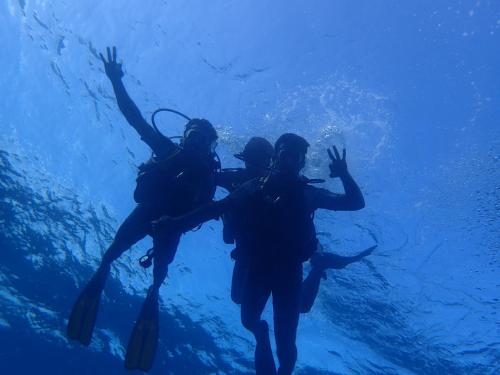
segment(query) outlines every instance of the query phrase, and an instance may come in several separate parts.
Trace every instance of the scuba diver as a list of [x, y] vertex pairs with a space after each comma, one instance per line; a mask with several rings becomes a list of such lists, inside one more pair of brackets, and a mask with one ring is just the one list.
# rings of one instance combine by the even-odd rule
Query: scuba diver
[[[261, 137], [252, 137], [246, 144], [242, 152], [233, 155], [244, 162], [244, 168], [226, 168], [216, 175], [216, 184], [231, 193], [244, 183], [256, 178], [265, 177], [269, 172], [271, 161], [274, 151], [273, 145], [267, 140]], [[235, 261], [233, 271], [231, 283], [231, 298], [235, 303], [240, 304], [248, 270], [247, 263], [247, 257], [243, 248], [239, 247], [239, 242], [235, 235], [235, 221], [231, 212], [227, 212], [222, 215], [223, 227], [223, 239], [226, 244], [235, 244], [236, 248], [231, 253], [231, 258]]]
[[[328, 149], [330, 177], [341, 178], [345, 194], [338, 194], [311, 185], [300, 173], [305, 164], [305, 159], [309, 143], [297, 134], [287, 133], [279, 137], [275, 144], [272, 169], [266, 177], [254, 179], [245, 183], [224, 199], [202, 206], [188, 214], [175, 217], [164, 217], [153, 223], [153, 230], [166, 236], [171, 231], [186, 231], [208, 220], [216, 218], [229, 211], [235, 214], [237, 232], [236, 236], [249, 256], [248, 271], [241, 304], [241, 318], [243, 326], [253, 333], [256, 340], [255, 365], [257, 374], [291, 374], [297, 359], [296, 336], [302, 301], [303, 275], [303, 263], [309, 259], [317, 249], [317, 241], [313, 218], [315, 210], [353, 211], [362, 209], [365, 205], [362, 193], [347, 169], [345, 148], [341, 157], [335, 147]], [[260, 317], [271, 294], [273, 303], [274, 326], [279, 368], [277, 372], [271, 348], [268, 323]], [[332, 256], [329, 264], [341, 267], [353, 259], [342, 261]]]
[[168, 266], [174, 258], [182, 233], [170, 231], [168, 236], [156, 237], [152, 231], [151, 222], [163, 215], [177, 216], [188, 212], [203, 204], [212, 201], [215, 190], [215, 173], [219, 166], [214, 158], [217, 133], [209, 121], [202, 119], [190, 119], [186, 125], [180, 146], [157, 130], [153, 120], [153, 126], [148, 124], [128, 94], [122, 81], [123, 73], [121, 65], [116, 60], [116, 47], [112, 51], [107, 47], [107, 60], [101, 55], [106, 75], [110, 80], [120, 109], [127, 121], [138, 133], [143, 141], [152, 149], [154, 156], [146, 163], [140, 166], [134, 198], [137, 203], [135, 208], [120, 226], [112, 243], [103, 255], [99, 268], [81, 293], [74, 305], [68, 321], [67, 336], [86, 345], [90, 343], [97, 315], [100, 299], [111, 264], [133, 245], [148, 235], [153, 237], [154, 253], [153, 281], [131, 335], [126, 352], [125, 365], [126, 369], [139, 369], [147, 372], [152, 366], [158, 339], [159, 289], [167, 274]]
[[[216, 176], [216, 184], [231, 193], [244, 183], [256, 178], [265, 177], [272, 170], [271, 165], [274, 148], [270, 142], [261, 137], [252, 137], [245, 146], [243, 151], [233, 156], [244, 162], [245, 168], [224, 168]], [[371, 254], [376, 247], [376, 245], [366, 249], [354, 256], [342, 256], [332, 253], [316, 252], [310, 257], [311, 269], [302, 284], [301, 313], [306, 313], [310, 311], [318, 294], [321, 279], [326, 279], [325, 271], [329, 269], [343, 269], [348, 265], [358, 261]], [[223, 239], [226, 244], [235, 244], [236, 248], [231, 251], [231, 257], [235, 262], [231, 282], [231, 298], [234, 303], [241, 304], [248, 271], [248, 256], [235, 235], [234, 220], [230, 211], [222, 214], [223, 226]], [[324, 180], [308, 180], [314, 182], [324, 182]]]

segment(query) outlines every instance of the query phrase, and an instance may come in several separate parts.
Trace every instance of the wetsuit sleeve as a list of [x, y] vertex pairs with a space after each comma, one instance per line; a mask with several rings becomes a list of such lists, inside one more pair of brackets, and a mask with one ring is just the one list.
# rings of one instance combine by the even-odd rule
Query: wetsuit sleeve
[[307, 204], [311, 212], [317, 209], [326, 209], [335, 210], [338, 203], [341, 198], [341, 194], [334, 193], [328, 190], [323, 188], [319, 188], [311, 186], [307, 186], [306, 191], [305, 190]]
[[229, 198], [227, 197], [219, 201], [209, 203], [202, 206], [184, 215], [182, 215], [172, 219], [173, 221], [173, 226], [177, 231], [182, 232], [186, 232], [200, 225], [207, 221], [218, 218], [225, 212], [230, 208], [231, 202], [227, 200]]
[[308, 206], [311, 212], [317, 209], [324, 209], [338, 211], [353, 211], [362, 208], [357, 206], [347, 194], [342, 194], [334, 193], [326, 189], [309, 186], [306, 191], [306, 198]]
[[339, 177], [343, 185], [345, 193], [343, 194], [339, 194], [333, 193], [325, 189], [321, 189], [309, 186], [308, 193], [305, 193], [309, 196], [310, 208], [313, 210], [320, 208], [324, 209], [340, 211], [355, 211], [364, 208], [365, 204], [363, 195], [359, 187], [351, 175], [347, 171]]
[[170, 139], [155, 131], [153, 127], [146, 122], [136, 105], [130, 97], [125, 88], [122, 80], [114, 80], [112, 83], [118, 106], [129, 124], [137, 131], [141, 138], [153, 151], [157, 156], [164, 157], [168, 156], [176, 150], [177, 146]]
[[187, 214], [172, 218], [174, 227], [180, 232], [185, 232], [190, 230], [207, 221], [218, 218], [224, 213], [232, 209], [248, 199], [249, 195], [254, 188], [254, 183], [251, 181], [241, 186], [232, 193], [223, 199], [218, 201], [206, 204], [194, 210]]
[[216, 175], [216, 182], [217, 186], [224, 188], [230, 192], [234, 191], [237, 186], [241, 183], [242, 178], [241, 173], [237, 170], [223, 170]]

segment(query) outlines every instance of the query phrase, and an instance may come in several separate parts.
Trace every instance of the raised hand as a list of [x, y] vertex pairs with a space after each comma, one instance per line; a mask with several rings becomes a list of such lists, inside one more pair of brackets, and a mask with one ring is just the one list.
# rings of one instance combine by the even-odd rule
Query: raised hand
[[344, 147], [342, 157], [342, 159], [335, 145], [332, 147], [334, 154], [333, 154], [331, 149], [327, 149], [328, 154], [330, 159], [329, 170], [330, 168], [330, 176], [332, 178], [345, 176], [348, 173], [346, 159], [346, 151]]
[[101, 59], [104, 64], [105, 72], [109, 79], [112, 81], [120, 80], [124, 74], [122, 68], [122, 64], [116, 61], [117, 56], [116, 47], [113, 47], [112, 52], [108, 46], [107, 49], [107, 56], [108, 60], [107, 61], [101, 53], [100, 54]]

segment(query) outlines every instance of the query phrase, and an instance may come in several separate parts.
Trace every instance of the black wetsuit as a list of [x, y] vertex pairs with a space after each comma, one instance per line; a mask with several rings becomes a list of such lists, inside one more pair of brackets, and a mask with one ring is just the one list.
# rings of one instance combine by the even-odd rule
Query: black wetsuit
[[315, 210], [320, 209], [347, 211], [355, 211], [364, 207], [364, 200], [361, 191], [350, 174], [345, 171], [339, 175], [346, 193], [338, 194], [306, 184], [302, 178], [275, 173], [265, 178], [255, 179], [246, 182], [224, 199], [204, 206], [186, 215], [182, 215], [171, 222], [172, 228], [185, 231], [205, 221], [216, 218], [228, 212], [235, 213], [235, 235], [248, 257], [248, 277], [244, 290], [241, 307], [241, 316], [243, 325], [254, 334], [257, 342], [255, 354], [256, 374], [272, 374], [276, 372], [269, 339], [267, 323], [261, 320], [261, 315], [267, 301], [272, 294], [273, 300], [275, 337], [280, 365], [278, 374], [292, 374], [297, 355], [295, 341], [301, 307], [302, 281], [302, 263], [310, 257], [316, 248], [317, 243], [312, 216]]
[[[160, 164], [159, 169], [160, 179], [146, 201], [139, 203], [121, 225], [116, 234], [113, 242], [104, 255], [103, 263], [111, 263], [134, 244], [148, 235], [152, 235], [151, 222], [165, 215], [174, 217], [188, 212], [203, 204], [212, 201], [215, 189], [215, 177], [213, 160], [204, 160], [189, 153], [180, 148], [169, 139], [148, 126], [137, 128], [142, 140], [150, 146], [155, 155], [156, 163]], [[154, 284], [158, 287], [166, 276], [168, 266], [174, 258], [180, 238], [181, 233], [170, 233], [166, 236], [153, 235], [153, 242], [155, 250], [154, 265]]]
[[316, 240], [312, 216], [315, 210], [321, 208], [335, 210], [337, 202], [342, 196], [323, 189], [308, 185], [302, 181], [290, 182], [271, 177], [264, 185], [261, 179], [255, 179], [245, 183], [233, 193], [221, 201], [216, 203], [213, 212], [232, 212], [235, 216], [235, 235], [239, 248], [244, 249], [248, 271], [241, 298], [241, 315], [243, 325], [254, 333], [260, 321], [262, 312], [269, 297], [273, 295], [274, 325], [276, 342], [280, 364], [283, 373], [291, 372], [295, 364], [297, 352], [295, 344], [297, 329], [301, 307], [302, 263], [308, 259], [316, 248]]

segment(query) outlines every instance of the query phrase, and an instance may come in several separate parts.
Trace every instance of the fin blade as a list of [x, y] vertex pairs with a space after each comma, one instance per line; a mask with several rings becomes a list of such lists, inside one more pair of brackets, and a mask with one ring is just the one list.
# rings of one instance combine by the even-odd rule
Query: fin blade
[[78, 341], [84, 345], [88, 346], [91, 340], [97, 316], [99, 305], [100, 304], [101, 290], [94, 291], [84, 290], [75, 303], [72, 310], [68, 321], [67, 330], [67, 336], [71, 339]]
[[128, 369], [137, 369], [148, 372], [152, 367], [157, 348], [159, 332], [159, 314], [158, 295], [156, 290], [150, 288], [138, 319], [135, 325], [127, 347], [127, 351], [125, 361], [125, 367]]
[[159, 328], [157, 316], [152, 319], [140, 318], [135, 325], [127, 347], [127, 351], [125, 361], [125, 367], [130, 370], [135, 369], [139, 369], [146, 372], [150, 370], [152, 366], [156, 352], [158, 342]]

